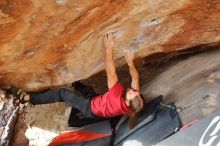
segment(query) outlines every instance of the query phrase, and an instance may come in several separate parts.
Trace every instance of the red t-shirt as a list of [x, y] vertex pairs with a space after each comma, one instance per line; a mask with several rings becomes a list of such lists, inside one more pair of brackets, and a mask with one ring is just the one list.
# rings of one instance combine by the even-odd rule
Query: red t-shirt
[[124, 90], [124, 89], [120, 83], [118, 81], [113, 87], [108, 90], [105, 94], [94, 97], [91, 101], [91, 109], [94, 115], [101, 117], [105, 117], [105, 118], [110, 117], [119, 116], [117, 115], [127, 114], [131, 112], [128, 106], [127, 106], [125, 101], [122, 97]]

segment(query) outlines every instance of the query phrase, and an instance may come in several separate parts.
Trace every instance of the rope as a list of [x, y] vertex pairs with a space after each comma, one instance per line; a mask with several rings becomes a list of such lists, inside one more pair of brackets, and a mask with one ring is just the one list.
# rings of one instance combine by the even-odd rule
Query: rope
[[190, 103], [182, 107], [176, 107], [162, 103], [160, 103], [160, 105], [168, 108], [175, 109], [176, 109], [179, 114], [181, 114], [183, 110], [184, 110], [189, 107], [197, 103], [207, 99], [209, 96], [210, 98], [210, 95], [206, 95], [206, 96], [201, 97]]

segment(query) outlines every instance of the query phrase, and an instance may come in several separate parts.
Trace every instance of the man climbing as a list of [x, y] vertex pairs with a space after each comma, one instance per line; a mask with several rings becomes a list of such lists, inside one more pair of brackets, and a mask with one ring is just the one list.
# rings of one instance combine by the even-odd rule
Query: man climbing
[[[71, 105], [75, 109], [79, 110], [86, 117], [91, 119], [102, 118], [108, 118], [126, 114], [130, 116], [130, 123], [129, 125], [131, 129], [134, 126], [137, 113], [143, 108], [144, 104], [143, 100], [140, 95], [139, 76], [137, 71], [133, 62], [134, 58], [134, 52], [126, 52], [125, 59], [129, 67], [129, 71], [132, 78], [131, 86], [124, 95], [124, 90], [123, 86], [119, 83], [114, 63], [113, 57], [113, 53], [114, 42], [112, 34], [106, 34], [104, 37], [104, 43], [106, 55], [105, 56], [105, 61], [107, 77], [108, 91], [101, 95], [95, 96], [94, 94], [92, 98], [86, 97], [64, 88], [59, 88], [50, 90], [40, 93], [28, 94], [24, 91], [15, 87], [11, 87], [11, 92], [21, 104], [28, 102], [34, 105], [43, 104], [53, 103], [58, 102], [65, 102]], [[121, 96], [125, 95], [125, 98]]]

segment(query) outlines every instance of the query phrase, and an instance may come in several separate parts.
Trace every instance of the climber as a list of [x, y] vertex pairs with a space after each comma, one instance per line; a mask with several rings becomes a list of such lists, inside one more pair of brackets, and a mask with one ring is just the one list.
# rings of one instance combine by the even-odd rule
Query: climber
[[87, 98], [74, 92], [64, 88], [53, 89], [40, 93], [27, 94], [26, 92], [21, 89], [15, 87], [11, 87], [11, 92], [14, 96], [20, 103], [24, 103], [29, 102], [34, 105], [51, 103], [58, 102], [65, 102], [69, 104], [74, 108], [77, 109], [83, 113], [85, 117], [93, 119], [94, 118], [107, 118], [114, 117], [120, 115], [126, 114], [130, 116], [130, 121], [129, 126], [131, 129], [135, 125], [137, 113], [142, 109], [144, 105], [144, 101], [140, 95], [139, 79], [139, 75], [137, 71], [133, 62], [134, 58], [134, 53], [130, 51], [126, 52], [125, 59], [129, 67], [129, 71], [132, 78], [131, 87], [127, 91], [125, 95], [123, 86], [119, 83], [113, 59], [113, 53], [114, 41], [111, 33], [104, 35], [105, 57], [105, 61], [107, 76], [108, 91], [101, 95], [96, 96], [92, 98]]

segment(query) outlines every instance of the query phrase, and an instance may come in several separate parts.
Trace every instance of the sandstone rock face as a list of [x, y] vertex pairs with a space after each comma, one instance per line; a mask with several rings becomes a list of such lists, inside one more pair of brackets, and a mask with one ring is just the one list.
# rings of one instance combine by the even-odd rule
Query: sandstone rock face
[[[16, 122], [18, 115], [19, 107], [18, 107], [13, 104], [13, 100], [12, 97], [8, 97], [4, 91], [0, 89], [0, 145], [2, 146], [6, 146], [10, 145], [11, 140], [13, 133], [14, 126]], [[3, 95], [5, 96], [2, 96]], [[5, 98], [6, 97], [8, 98]]]
[[167, 1], [161, 0], [95, 0], [91, 1], [85, 0], [25, 0], [0, 0], [0, 86], [6, 86], [15, 85], [30, 90], [35, 90], [47, 87], [69, 83], [77, 80], [86, 78], [104, 68], [104, 52], [102, 38], [103, 34], [110, 32], [114, 33], [116, 44], [114, 52], [115, 59], [118, 59], [118, 64], [123, 63], [120, 58], [124, 57], [124, 51], [130, 49], [135, 51], [137, 56], [142, 57], [157, 53], [165, 52], [166, 53], [181, 50], [200, 45], [215, 45], [220, 43], [220, 0], [171, 0]]

